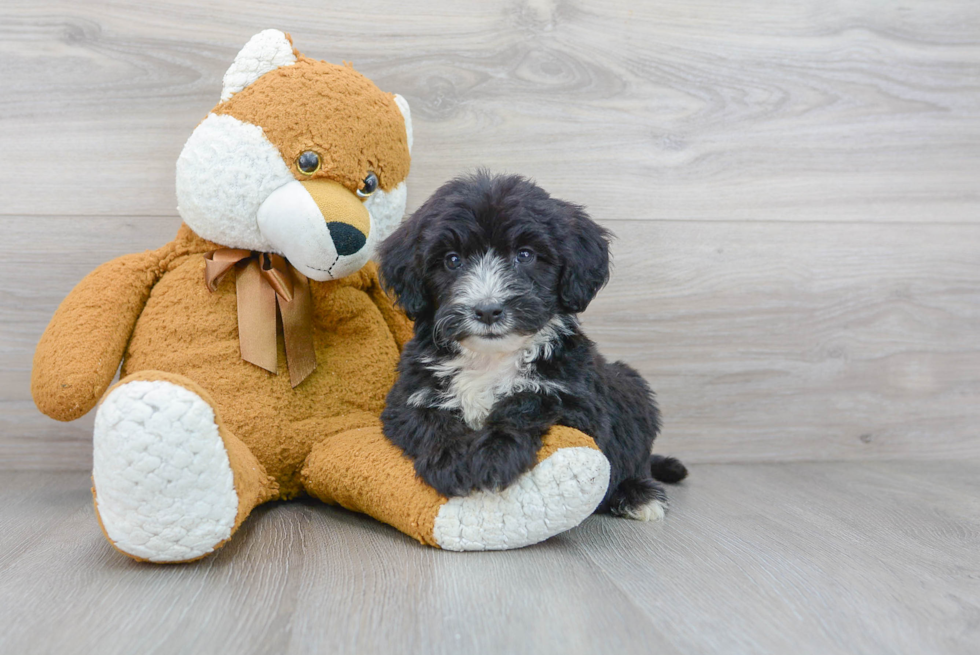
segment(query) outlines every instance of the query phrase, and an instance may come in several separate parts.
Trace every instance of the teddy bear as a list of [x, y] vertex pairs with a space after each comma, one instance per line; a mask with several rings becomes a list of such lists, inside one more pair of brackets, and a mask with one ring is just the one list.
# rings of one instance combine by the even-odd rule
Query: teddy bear
[[541, 541], [577, 525], [594, 511], [608, 485], [609, 464], [590, 437], [570, 428], [555, 427], [545, 438], [535, 466], [509, 488], [446, 499], [416, 477], [412, 462], [383, 437], [379, 417], [395, 377], [401, 347], [412, 337], [412, 325], [383, 290], [372, 255], [403, 218], [413, 136], [409, 104], [400, 96], [384, 92], [349, 64], [337, 65], [302, 56], [285, 33], [267, 29], [249, 40], [226, 73], [219, 102], [190, 135], [176, 164], [176, 189], [181, 225], [174, 240], [158, 249], [120, 257], [93, 270], [63, 300], [37, 345], [32, 372], [32, 395], [40, 411], [57, 420], [72, 421], [95, 408], [92, 489], [96, 514], [105, 537], [119, 552], [142, 562], [185, 562], [203, 558], [228, 541], [258, 504], [307, 496], [375, 517], [426, 545], [457, 551], [517, 548]]

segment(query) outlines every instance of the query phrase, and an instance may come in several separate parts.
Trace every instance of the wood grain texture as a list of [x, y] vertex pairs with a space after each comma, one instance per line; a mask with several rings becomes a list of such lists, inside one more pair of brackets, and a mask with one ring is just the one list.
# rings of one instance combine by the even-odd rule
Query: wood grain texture
[[448, 553], [425, 548], [368, 518], [310, 502], [275, 505], [259, 510], [219, 554], [195, 564], [170, 566], [140, 565], [111, 550], [95, 523], [85, 474], [13, 473], [0, 478], [0, 593], [0, 651], [7, 653], [266, 653], [270, 652], [393, 653], [783, 653], [820, 654], [973, 653], [980, 636], [980, 555], [980, 471], [976, 462], [695, 466], [688, 483], [672, 490], [672, 510], [662, 525], [593, 516], [578, 528], [533, 548], [503, 553]]
[[413, 107], [416, 139], [408, 206], [415, 207], [446, 178], [479, 165], [530, 174], [555, 194], [581, 203], [618, 234], [614, 279], [585, 316], [586, 327], [608, 354], [636, 364], [659, 392], [667, 423], [659, 448], [698, 462], [980, 457], [980, 294], [980, 4], [967, 0], [894, 4], [873, 1], [771, 4], [762, 0], [637, 3], [490, 0], [482, 3], [377, 2], [366, 8], [333, 2], [312, 13], [306, 5], [250, 1], [79, 2], [10, 0], [0, 7], [0, 231], [0, 469], [87, 469], [92, 417], [62, 425], [39, 415], [29, 397], [29, 370], [34, 345], [56, 305], [82, 276], [113, 256], [159, 246], [175, 233], [174, 163], [185, 139], [217, 98], [223, 72], [248, 36], [270, 25], [291, 31], [303, 51], [335, 61], [349, 60], [383, 87], [406, 95]]
[[[582, 318], [586, 329], [607, 355], [636, 365], [658, 391], [666, 426], [657, 448], [695, 462], [978, 457], [980, 450], [976, 429], [980, 404], [980, 224], [884, 225], [880, 224], [630, 221], [604, 221], [615, 232], [613, 279]], [[92, 416], [65, 425], [43, 417], [33, 406], [28, 388], [34, 346], [57, 304], [78, 280], [103, 260], [161, 245], [173, 236], [179, 221], [170, 218], [0, 218], [0, 227], [11, 245], [0, 242], [0, 278], [15, 291], [0, 296], [0, 379], [7, 394], [0, 403], [0, 467], [81, 469], [89, 467]]]
[[174, 211], [173, 166], [184, 140], [217, 100], [222, 74], [249, 35], [273, 25], [292, 32], [300, 49], [333, 61], [350, 60], [382, 87], [407, 96], [416, 119], [412, 207], [449, 176], [479, 165], [531, 174], [555, 192], [587, 204], [614, 218], [876, 221], [976, 221], [980, 163], [980, 5], [969, 0], [903, 3], [810, 1], [776, 6], [764, 0], [637, 3], [627, 1], [571, 2], [494, 0], [480, 3], [401, 2], [331, 3], [314, 12], [305, 4], [222, 0], [202, 5], [194, 1], [85, 3], [50, 0], [43, 2], [7, 1], [0, 10], [0, 68], [5, 90], [0, 102], [0, 173], [6, 214], [170, 216]]

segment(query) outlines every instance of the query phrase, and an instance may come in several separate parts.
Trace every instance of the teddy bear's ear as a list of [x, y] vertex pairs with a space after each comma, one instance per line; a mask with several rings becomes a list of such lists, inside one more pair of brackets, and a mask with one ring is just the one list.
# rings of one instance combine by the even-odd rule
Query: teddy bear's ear
[[413, 129], [410, 109], [408, 103], [405, 98], [398, 94], [394, 94], [395, 101], [404, 118], [405, 126], [407, 137], [407, 142], [410, 154], [413, 146]]
[[225, 101], [255, 81], [264, 74], [280, 67], [293, 65], [297, 60], [290, 37], [279, 30], [267, 29], [253, 36], [236, 56], [234, 61], [224, 75], [221, 102]]

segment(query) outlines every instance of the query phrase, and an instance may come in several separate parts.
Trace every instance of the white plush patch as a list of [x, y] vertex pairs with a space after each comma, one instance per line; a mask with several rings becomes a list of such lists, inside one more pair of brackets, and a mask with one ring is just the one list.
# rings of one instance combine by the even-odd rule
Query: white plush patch
[[632, 509], [626, 512], [626, 516], [631, 519], [646, 522], [663, 520], [665, 516], [665, 507], [664, 503], [658, 500], [652, 500], [644, 505]]
[[311, 279], [321, 281], [343, 277], [361, 268], [368, 260], [368, 251], [364, 248], [352, 255], [342, 256], [338, 254], [324, 217], [313, 198], [300, 182], [293, 180], [272, 192], [257, 210], [257, 222], [261, 233], [271, 245], [270, 250], [283, 256], [302, 273]]
[[407, 201], [407, 187], [404, 180], [387, 192], [379, 189], [365, 200], [364, 204], [371, 217], [371, 229], [366, 246], [367, 251], [373, 256], [377, 251], [378, 245], [395, 231], [404, 215]]
[[228, 247], [272, 252], [272, 246], [259, 230], [256, 215], [258, 209], [271, 193], [294, 179], [276, 147], [265, 137], [261, 128], [227, 115], [210, 114], [192, 133], [178, 159], [176, 169], [176, 186], [179, 214], [195, 233], [204, 238]]
[[409, 104], [405, 98], [398, 94], [394, 94], [395, 102], [402, 114], [404, 119], [407, 138], [407, 143], [410, 154], [413, 146], [413, 128]]
[[501, 398], [523, 391], [556, 395], [564, 389], [560, 383], [543, 379], [536, 374], [534, 363], [541, 357], [549, 357], [555, 343], [567, 329], [561, 317], [556, 317], [534, 335], [524, 336], [513, 335], [495, 339], [469, 337], [461, 342], [458, 355], [446, 361], [428, 362], [426, 366], [436, 377], [448, 381], [444, 392], [425, 389], [418, 390], [409, 397], [408, 403], [418, 407], [428, 406], [461, 411], [465, 423], [473, 429], [480, 429], [495, 403]]
[[388, 192], [378, 190], [363, 202], [370, 215], [371, 227], [366, 245], [360, 252], [347, 256], [338, 256], [324, 218], [310, 195], [294, 177], [275, 146], [266, 138], [261, 128], [227, 115], [211, 114], [201, 123], [188, 140], [177, 162], [177, 186], [178, 212], [191, 229], [203, 238], [229, 247], [277, 253], [285, 257], [306, 276], [321, 281], [344, 277], [358, 271], [376, 251], [378, 244], [396, 229], [405, 211], [407, 192], [404, 180]]
[[603, 453], [590, 448], [577, 447], [560, 449], [521, 477], [511, 486], [499, 492], [476, 492], [468, 496], [449, 499], [440, 509], [434, 522], [433, 536], [441, 548], [454, 551], [501, 550], [517, 548], [534, 544], [575, 527], [595, 511], [605, 494], [609, 481], [609, 464]]
[[95, 420], [93, 477], [98, 512], [107, 535], [117, 548], [131, 555], [156, 562], [176, 562], [190, 560], [211, 552], [215, 546], [229, 537], [237, 514], [238, 500], [228, 456], [216, 424], [213, 409], [195, 393], [167, 381], [134, 381], [116, 388], [101, 404]]
[[283, 32], [273, 29], [267, 29], [253, 36], [236, 56], [234, 61], [224, 75], [220, 101], [224, 102], [266, 73], [281, 67], [295, 64], [296, 58], [291, 45]]

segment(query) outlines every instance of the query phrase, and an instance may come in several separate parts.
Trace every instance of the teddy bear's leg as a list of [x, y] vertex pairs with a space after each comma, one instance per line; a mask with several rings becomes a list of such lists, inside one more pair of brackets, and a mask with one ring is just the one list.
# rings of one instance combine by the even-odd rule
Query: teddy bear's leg
[[146, 370], [123, 379], [105, 394], [95, 418], [93, 469], [93, 493], [96, 512], [107, 539], [118, 550], [137, 560], [157, 562], [184, 562], [204, 557], [228, 540], [254, 507], [275, 495], [276, 485], [246, 446], [223, 425], [208, 394], [191, 380], [178, 375]]
[[372, 426], [348, 431], [329, 437], [314, 447], [303, 471], [304, 486], [311, 495], [329, 503], [367, 514], [394, 527], [423, 543], [449, 550], [503, 550], [534, 544], [576, 526], [594, 511], [604, 496], [609, 482], [609, 463], [591, 438], [574, 429], [556, 426], [545, 436], [536, 467], [522, 475], [512, 486], [498, 492], [477, 492], [465, 497], [447, 499], [416, 477], [412, 462], [384, 437], [379, 426]]

